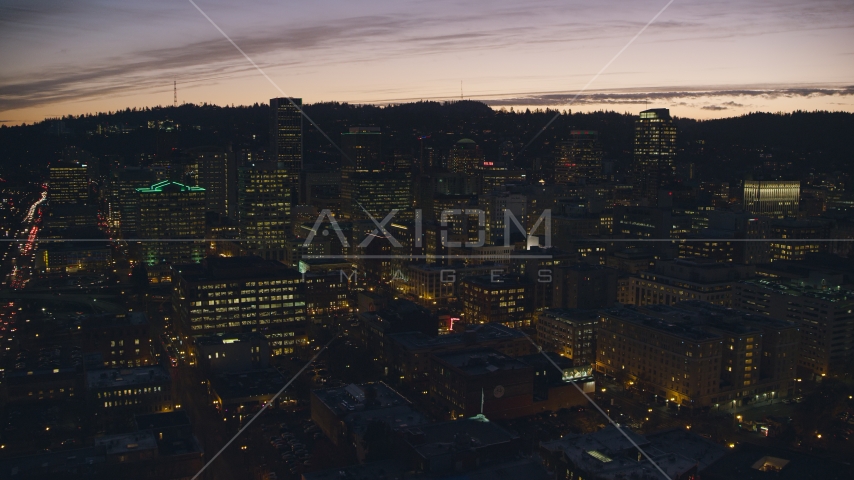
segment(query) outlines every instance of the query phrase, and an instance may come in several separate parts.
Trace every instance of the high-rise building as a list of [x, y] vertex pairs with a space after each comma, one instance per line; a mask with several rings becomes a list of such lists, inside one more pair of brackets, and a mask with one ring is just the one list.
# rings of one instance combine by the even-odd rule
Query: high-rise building
[[577, 183], [582, 180], [589, 180], [601, 177], [603, 152], [598, 140], [598, 132], [591, 130], [572, 130], [568, 141], [559, 143], [556, 150], [555, 167], [555, 179], [557, 183], [572, 182]]
[[108, 214], [111, 229], [125, 238], [134, 238], [137, 231], [138, 209], [138, 196], [136, 190], [150, 185], [156, 181], [154, 172], [148, 169], [136, 168], [125, 168], [113, 172], [109, 183]]
[[291, 197], [286, 193], [290, 187], [290, 177], [286, 169], [279, 168], [273, 162], [240, 169], [238, 177], [238, 222], [241, 238], [245, 242], [247, 250], [263, 257], [279, 260], [284, 259], [285, 241], [287, 240], [291, 214]]
[[664, 188], [672, 182], [675, 176], [676, 130], [668, 109], [651, 109], [641, 112], [635, 123], [634, 152], [634, 194], [637, 199], [646, 199], [649, 206], [657, 206], [659, 190]]
[[142, 241], [144, 262], [149, 266], [164, 263], [188, 263], [201, 261], [205, 251], [205, 188], [195, 187], [171, 181], [164, 181], [145, 188], [136, 189], [139, 207], [138, 228], [138, 237], [155, 241]]
[[51, 204], [59, 205], [68, 204], [84, 204], [88, 202], [89, 196], [89, 179], [87, 166], [68, 162], [59, 162], [49, 167], [49, 200]]
[[274, 98], [270, 100], [270, 105], [273, 112], [271, 137], [272, 143], [272, 156], [271, 160], [277, 163], [279, 168], [284, 169], [288, 176], [288, 195], [293, 196], [298, 193], [299, 185], [299, 176], [302, 169], [303, 159], [303, 117], [301, 112], [302, 98], [282, 98]]
[[845, 371], [854, 359], [854, 293], [839, 286], [828, 285], [826, 280], [816, 278], [815, 282], [801, 280], [790, 282], [762, 280], [740, 282], [733, 285], [733, 307], [794, 322], [800, 328], [800, 351], [798, 357], [798, 365], [821, 376], [838, 371]]
[[484, 156], [482, 151], [478, 145], [471, 139], [465, 138], [458, 141], [451, 150], [449, 160], [449, 170], [456, 173], [462, 173], [467, 175], [471, 175], [478, 171], [483, 169], [484, 163]]
[[218, 147], [199, 147], [187, 152], [193, 157], [196, 176], [196, 184], [206, 189], [206, 211], [215, 212], [224, 217], [229, 217], [233, 218], [236, 214], [236, 202], [237, 182], [234, 155]]
[[[365, 210], [378, 220], [383, 218], [394, 209], [407, 211], [412, 209], [411, 170], [397, 171], [393, 163], [387, 164], [383, 160], [381, 130], [376, 127], [353, 127], [343, 134], [341, 142], [343, 152], [341, 174], [341, 202], [344, 215], [352, 219], [369, 220]], [[398, 219], [406, 215], [398, 214]]]
[[743, 191], [743, 202], [744, 210], [755, 215], [759, 215], [778, 218], [791, 217], [797, 216], [799, 210], [800, 194], [800, 181], [755, 181], [749, 180], [744, 182]]
[[382, 155], [382, 135], [379, 127], [352, 127], [341, 135], [341, 147], [346, 157], [342, 159], [344, 170], [357, 172], [376, 172], [386, 170]]
[[231, 334], [245, 332], [259, 332], [268, 338], [272, 355], [287, 355], [306, 345], [306, 324], [305, 287], [300, 273], [276, 261], [264, 260], [256, 256], [223, 258], [219, 257], [208, 257], [202, 264], [176, 266], [172, 303], [177, 316], [179, 328], [185, 337], [219, 334]]

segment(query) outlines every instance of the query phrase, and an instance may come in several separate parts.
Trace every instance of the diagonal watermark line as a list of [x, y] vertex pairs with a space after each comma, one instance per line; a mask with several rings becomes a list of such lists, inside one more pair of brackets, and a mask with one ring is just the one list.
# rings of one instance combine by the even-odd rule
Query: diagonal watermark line
[[[593, 405], [595, 409], [599, 411], [609, 422], [662, 474], [665, 479], [670, 480], [670, 476], [627, 434], [620, 425], [613, 420], [591, 397], [584, 392], [582, 388], [578, 386], [577, 382], [571, 381], [572, 385], [587, 399], [589, 403]], [[563, 375], [563, 371], [546, 353], [541, 347], [534, 342], [529, 335], [519, 330], [543, 356]]]
[[271, 404], [288, 388], [295, 379], [299, 377], [306, 368], [319, 357], [319, 355], [329, 347], [335, 340], [339, 338], [339, 334], [337, 334], [319, 350], [270, 400], [268, 400], [265, 404], [224, 446], [193, 476], [191, 480], [196, 480], [216, 459], [224, 451], [258, 418], [259, 418], [266, 409]]
[[291, 105], [299, 111], [301, 115], [307, 119], [343, 156], [349, 163], [354, 163], [346, 153], [328, 136], [324, 130], [305, 113], [303, 109], [294, 102], [255, 62], [227, 35], [193, 0], [188, 0], [214, 27], [217, 31], [225, 37], [254, 67], [260, 73], [275, 87], [281, 95], [289, 101]]
[[[669, 0], [667, 4], [661, 9], [656, 14], [650, 21], [646, 23], [640, 31], [626, 44], [587, 82], [582, 89], [578, 91], [568, 104], [570, 107], [575, 101], [622, 53], [662, 14], [675, 0]], [[562, 114], [558, 113], [519, 151], [520, 155]]]
[[[631, 243], [636, 242], [660, 242], [681, 243], [714, 242], [748, 243], [755, 242], [800, 243], [823, 242], [854, 242], [854, 238], [802, 238], [798, 239], [782, 238], [758, 239], [728, 238], [688, 238], [684, 239], [676, 238], [610, 238], [578, 237], [569, 240], [581, 242], [598, 242], [602, 243], [617, 242]], [[83, 238], [40, 238], [32, 241], [36, 243], [97, 242], [107, 243], [142, 242], [156, 243], [161, 242], [179, 242], [212, 243], [254, 241], [265, 242], [278, 240], [263, 240], [239, 238], [215, 238], [173, 239], [133, 238], [125, 239]], [[25, 238], [11, 239], [0, 238], [0, 243], [27, 243], [31, 241]], [[365, 211], [369, 216], [371, 214]]]

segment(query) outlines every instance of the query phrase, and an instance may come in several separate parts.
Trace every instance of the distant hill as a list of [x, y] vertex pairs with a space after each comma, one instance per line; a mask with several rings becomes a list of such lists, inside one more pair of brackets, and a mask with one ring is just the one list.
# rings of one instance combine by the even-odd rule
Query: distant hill
[[[219, 145], [263, 151], [269, 142], [270, 112], [267, 104], [231, 107], [189, 105], [136, 109], [47, 120], [31, 125], [0, 128], [0, 177], [35, 179], [43, 175], [49, 162], [57, 160], [64, 148], [72, 145], [102, 159], [131, 164], [142, 158], [157, 158], [172, 149], [184, 149], [201, 145]], [[854, 176], [854, 143], [849, 139], [854, 127], [854, 114], [839, 112], [796, 112], [788, 114], [754, 113], [738, 117], [704, 121], [677, 118], [680, 163], [693, 162], [702, 178], [726, 180], [740, 178], [767, 162], [785, 165], [790, 175], [840, 170]], [[495, 111], [479, 101], [452, 102], [419, 102], [381, 107], [332, 102], [306, 105], [305, 112], [335, 141], [349, 126], [378, 126], [382, 128], [384, 149], [387, 154], [395, 151], [417, 155], [420, 147], [419, 137], [428, 136], [423, 145], [444, 153], [460, 138], [471, 138], [481, 145], [488, 158], [497, 156], [500, 144], [511, 141], [518, 152], [557, 112], [552, 110], [515, 112]], [[524, 163], [551, 156], [556, 142], [566, 137], [571, 128], [598, 129], [607, 157], [627, 166], [631, 159], [634, 117], [628, 114], [603, 112], [562, 114], [520, 157]], [[337, 164], [341, 154], [306, 120], [304, 147], [307, 164]], [[176, 131], [148, 127], [164, 120], [180, 125]]]

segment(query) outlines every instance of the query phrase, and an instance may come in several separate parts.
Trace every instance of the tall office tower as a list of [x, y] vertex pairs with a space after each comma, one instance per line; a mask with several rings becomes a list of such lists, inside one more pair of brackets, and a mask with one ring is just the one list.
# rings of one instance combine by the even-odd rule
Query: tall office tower
[[743, 204], [744, 210], [753, 214], [778, 218], [793, 217], [798, 215], [800, 196], [800, 181], [745, 181], [743, 189]]
[[475, 172], [483, 169], [484, 156], [482, 151], [478, 145], [471, 139], [464, 138], [458, 141], [451, 150], [449, 160], [449, 170], [456, 173], [462, 173], [470, 175]]
[[595, 179], [601, 177], [603, 152], [598, 140], [598, 132], [590, 130], [572, 130], [568, 141], [562, 142], [557, 145], [555, 163], [555, 179], [557, 183], [572, 182], [577, 183], [582, 180]]
[[350, 127], [348, 132], [342, 133], [341, 142], [341, 147], [346, 157], [342, 159], [342, 169], [349, 171], [360, 172], [375, 172], [385, 170], [382, 157], [382, 135], [379, 127]]
[[184, 337], [203, 335], [230, 334], [246, 332], [259, 332], [268, 339], [272, 355], [288, 355], [307, 345], [305, 284], [299, 272], [275, 261], [265, 260], [255, 256], [229, 258], [209, 257], [198, 265], [179, 265], [175, 267], [175, 288], [172, 303], [178, 319], [177, 324]]
[[291, 200], [285, 194], [290, 187], [290, 176], [286, 170], [273, 163], [267, 163], [252, 167], [240, 168], [238, 178], [238, 223], [241, 236], [248, 251], [268, 259], [283, 260], [291, 213]]
[[272, 145], [272, 161], [276, 162], [278, 166], [287, 172], [290, 197], [289, 200], [295, 198], [299, 190], [299, 178], [303, 162], [303, 119], [300, 110], [302, 106], [302, 98], [274, 98], [270, 100], [273, 116], [271, 137]]
[[386, 165], [383, 160], [381, 130], [376, 127], [351, 127], [348, 132], [342, 134], [341, 146], [343, 151], [341, 174], [341, 199], [343, 214], [352, 219], [369, 219], [362, 208], [379, 220], [387, 215], [392, 209], [407, 210], [412, 208], [411, 179], [411, 171], [395, 171], [394, 164]]
[[74, 163], [63, 162], [59, 162], [49, 167], [49, 200], [53, 205], [74, 204], [83, 204], [88, 203], [89, 189], [89, 179], [87, 171], [87, 166]]
[[136, 237], [139, 210], [137, 189], [150, 185], [156, 181], [154, 172], [147, 168], [126, 168], [112, 172], [109, 188], [108, 210], [111, 229], [115, 232], [120, 232], [124, 238], [132, 238]]
[[[138, 237], [155, 241], [142, 241], [144, 259], [145, 263], [150, 266], [166, 263], [173, 264], [199, 262], [204, 257], [205, 247], [205, 190], [200, 187], [187, 186], [173, 181], [163, 181], [146, 188], [136, 189], [139, 207], [138, 226]], [[187, 240], [201, 239], [197, 242]]]
[[646, 199], [649, 206], [657, 206], [659, 189], [664, 188], [673, 181], [675, 174], [676, 136], [676, 128], [670, 116], [668, 109], [651, 109], [641, 112], [635, 123], [634, 156], [634, 195], [636, 199]]
[[515, 156], [516, 158], [516, 149], [512, 141], [505, 141], [500, 145], [499, 150], [499, 158], [498, 163], [500, 167], [504, 168], [511, 169], [516, 167]]
[[207, 211], [215, 212], [224, 217], [234, 218], [236, 211], [236, 185], [237, 181], [234, 155], [219, 147], [198, 147], [187, 152], [193, 159], [197, 185], [206, 190], [206, 207]]

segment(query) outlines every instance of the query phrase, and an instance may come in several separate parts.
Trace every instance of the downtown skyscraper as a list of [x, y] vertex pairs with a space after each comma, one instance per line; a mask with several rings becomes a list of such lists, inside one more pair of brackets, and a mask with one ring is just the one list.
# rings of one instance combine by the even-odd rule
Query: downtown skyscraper
[[676, 129], [668, 109], [649, 109], [641, 112], [635, 123], [634, 148], [634, 166], [633, 170], [634, 184], [634, 195], [637, 200], [646, 200], [649, 206], [657, 206], [659, 190], [668, 186], [675, 178]]
[[581, 179], [589, 180], [601, 177], [603, 152], [598, 140], [598, 132], [591, 130], [571, 130], [570, 139], [557, 145], [555, 171], [555, 179], [557, 183], [573, 182], [578, 183]]
[[277, 162], [277, 167], [284, 170], [288, 177], [289, 201], [295, 198], [299, 189], [299, 179], [303, 164], [303, 117], [301, 112], [302, 104], [302, 98], [283, 98], [271, 98], [270, 103], [272, 111], [271, 139], [272, 161]]

